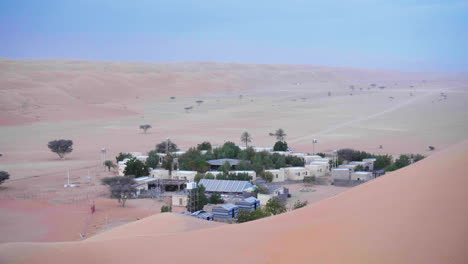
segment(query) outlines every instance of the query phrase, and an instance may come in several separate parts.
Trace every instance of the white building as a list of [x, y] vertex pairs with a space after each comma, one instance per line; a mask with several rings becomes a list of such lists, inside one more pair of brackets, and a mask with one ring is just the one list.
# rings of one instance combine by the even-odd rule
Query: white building
[[348, 180], [350, 179], [350, 175], [351, 173], [350, 169], [346, 168], [335, 168], [331, 170], [332, 180]]
[[283, 169], [273, 169], [269, 170], [265, 170], [265, 172], [269, 172], [273, 174], [273, 178], [272, 182], [284, 182], [286, 180], [285, 175], [285, 170]]
[[305, 165], [305, 168], [310, 172], [310, 176], [320, 177], [324, 177], [327, 174], [328, 170], [328, 163], [327, 165], [321, 164], [312, 164], [308, 165]]
[[351, 174], [351, 180], [358, 181], [368, 181], [372, 179], [373, 179], [373, 177], [372, 172], [364, 171], [356, 171]]
[[283, 169], [285, 172], [285, 178], [289, 180], [303, 180], [304, 178], [305, 177], [310, 176], [310, 172], [304, 167], [289, 167], [285, 168], [280, 168]]
[[154, 169], [150, 171], [150, 173], [151, 177], [157, 179], [170, 179], [169, 172], [168, 170], [162, 169]]
[[354, 170], [357, 165], [351, 164], [343, 164], [338, 166], [340, 167], [338, 168], [343, 168], [352, 170], [353, 172]]
[[181, 180], [194, 181], [194, 179], [197, 173], [197, 171], [196, 171], [176, 170], [171, 172], [173, 173], [172, 174], [171, 179], [177, 179]]

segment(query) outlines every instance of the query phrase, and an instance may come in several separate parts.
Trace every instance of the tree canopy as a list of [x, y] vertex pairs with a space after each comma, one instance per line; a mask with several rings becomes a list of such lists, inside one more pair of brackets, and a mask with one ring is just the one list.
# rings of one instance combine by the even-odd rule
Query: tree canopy
[[132, 155], [129, 153], [124, 153], [120, 152], [116, 158], [117, 163], [121, 161], [123, 161], [123, 160], [128, 158], [128, 159], [132, 158]]
[[102, 184], [109, 186], [109, 189], [111, 194], [111, 198], [118, 199], [118, 203], [123, 207], [125, 207], [126, 200], [136, 194], [136, 189], [133, 185], [135, 184], [135, 182], [132, 178], [128, 177], [114, 176], [116, 177], [108, 177], [104, 178], [101, 180]]
[[132, 176], [136, 178], [149, 175], [149, 169], [147, 165], [141, 161], [135, 158], [132, 158], [126, 162], [126, 166], [124, 171], [124, 175], [128, 176]]
[[2, 184], [2, 183], [10, 178], [10, 174], [8, 172], [4, 171], [0, 171], [0, 184]]
[[144, 131], [144, 133], [146, 133], [148, 129], [152, 128], [152, 126], [148, 124], [142, 124], [144, 125], [141, 125], [138, 127]]
[[49, 142], [48, 144], [48, 148], [53, 152], [57, 154], [62, 159], [63, 159], [65, 155], [72, 152], [73, 150], [73, 141], [71, 140], [59, 139], [61, 140], [54, 140]]
[[162, 142], [156, 145], [155, 149], [157, 153], [166, 153], [166, 149], [168, 145], [168, 152], [175, 152], [179, 150], [176, 144], [174, 143], [170, 140], [165, 140], [167, 141], [162, 141]]
[[278, 141], [274, 144], [273, 149], [275, 151], [287, 151], [288, 149], [288, 144], [284, 141]]
[[244, 143], [246, 147], [248, 147], [248, 143], [251, 143], [252, 142], [252, 138], [250, 134], [246, 131], [242, 133], [241, 138], [241, 142], [243, 142]]

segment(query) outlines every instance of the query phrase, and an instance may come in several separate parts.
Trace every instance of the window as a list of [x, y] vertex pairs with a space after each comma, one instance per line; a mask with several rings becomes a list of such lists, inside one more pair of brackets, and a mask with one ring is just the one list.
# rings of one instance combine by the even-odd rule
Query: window
[[179, 198], [179, 205], [182, 206], [183, 204], [183, 199], [181, 198]]
[[278, 174], [276, 174], [276, 178], [278, 178]]

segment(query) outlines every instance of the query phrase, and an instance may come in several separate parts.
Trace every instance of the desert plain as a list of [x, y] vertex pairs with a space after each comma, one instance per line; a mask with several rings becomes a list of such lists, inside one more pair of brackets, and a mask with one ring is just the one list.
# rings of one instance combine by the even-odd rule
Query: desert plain
[[[465, 167], [468, 160], [467, 134], [468, 128], [468, 75], [464, 73], [432, 72], [405, 72], [303, 65], [285, 65], [197, 62], [162, 63], [67, 60], [0, 60], [0, 170], [8, 171], [12, 178], [0, 186], [0, 263], [46, 263], [49, 255], [59, 263], [91, 262], [110, 263], [131, 259], [136, 253], [124, 247], [125, 243], [137, 245], [141, 252], [157, 250], [141, 258], [142, 264], [157, 259], [180, 263], [193, 259], [202, 263], [204, 247], [191, 247], [187, 241], [197, 240], [203, 245], [229, 235], [232, 239], [216, 247], [209, 260], [214, 263], [239, 263], [235, 257], [240, 255], [245, 263], [308, 263], [315, 258], [318, 263], [411, 263], [461, 263], [466, 256], [468, 231], [465, 187], [468, 179]], [[240, 134], [247, 130], [252, 136], [254, 146], [273, 146], [275, 139], [268, 134], [279, 128], [285, 129], [289, 146], [296, 152], [327, 152], [342, 148], [351, 148], [381, 154], [419, 153], [430, 157], [416, 164], [354, 188], [318, 186], [316, 192], [301, 196], [312, 204], [303, 209], [245, 224], [232, 225], [204, 222], [176, 214], [159, 214], [162, 201], [130, 200], [125, 209], [108, 197], [106, 188], [100, 184], [100, 179], [114, 174], [101, 166], [101, 149], [106, 147], [108, 159], [113, 159], [119, 152], [136, 151], [144, 153], [168, 137], [183, 150], [205, 141], [220, 145], [229, 140], [241, 145]], [[61, 138], [74, 140], [74, 151], [61, 160], [46, 147], [48, 141]], [[68, 171], [77, 188], [64, 189]], [[184, 249], [184, 254], [171, 254], [170, 248], [179, 243]], [[89, 206], [92, 201], [96, 203], [97, 213], [90, 217]], [[138, 127], [142, 124], [151, 124], [152, 128], [145, 134]], [[435, 146], [435, 151], [429, 151], [427, 146]], [[37, 243], [74, 241], [70, 243]]]

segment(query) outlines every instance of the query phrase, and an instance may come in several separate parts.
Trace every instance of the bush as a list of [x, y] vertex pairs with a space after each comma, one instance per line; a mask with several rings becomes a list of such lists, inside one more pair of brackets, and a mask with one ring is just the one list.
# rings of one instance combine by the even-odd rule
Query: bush
[[172, 212], [172, 208], [171, 206], [163, 205], [161, 208], [161, 213], [170, 212]]
[[255, 195], [259, 194], [257, 193], [264, 194], [269, 194], [269, 190], [266, 186], [262, 185], [258, 185], [254, 192], [255, 192]]
[[210, 142], [205, 141], [205, 142], [200, 143], [202, 144], [198, 144], [197, 149], [198, 150], [200, 151], [205, 150], [209, 151], [212, 150], [212, 146]]
[[365, 171], [366, 169], [361, 165], [357, 165], [354, 169], [354, 171]]
[[215, 194], [217, 193], [213, 194], [212, 194], [209, 199], [209, 203], [212, 204], [223, 204], [225, 201], [222, 199], [220, 194]]
[[148, 154], [148, 158], [146, 159], [145, 164], [147, 167], [155, 169], [158, 166], [159, 162], [159, 157], [156, 153], [155, 151], [150, 151]]
[[298, 200], [298, 202], [297, 200], [293, 206], [293, 210], [301, 208], [307, 206], [308, 202], [309, 201], [303, 201], [303, 202]]
[[244, 210], [240, 210], [238, 214], [237, 221], [238, 223], [242, 223], [251, 221], [259, 219], [270, 216], [270, 212], [269, 214], [266, 210], [260, 208], [251, 212]]
[[271, 198], [267, 203], [265, 207], [265, 210], [270, 213], [270, 214], [275, 215], [283, 213], [287, 211], [285, 204], [278, 199], [276, 198]]
[[132, 155], [128, 153], [124, 153], [120, 152], [118, 156], [116, 156], [116, 161], [117, 163], [124, 160], [124, 159], [128, 159], [132, 158]]
[[273, 174], [271, 172], [263, 171], [262, 173], [261, 171], [260, 177], [263, 179], [268, 182], [272, 182], [273, 180]]

